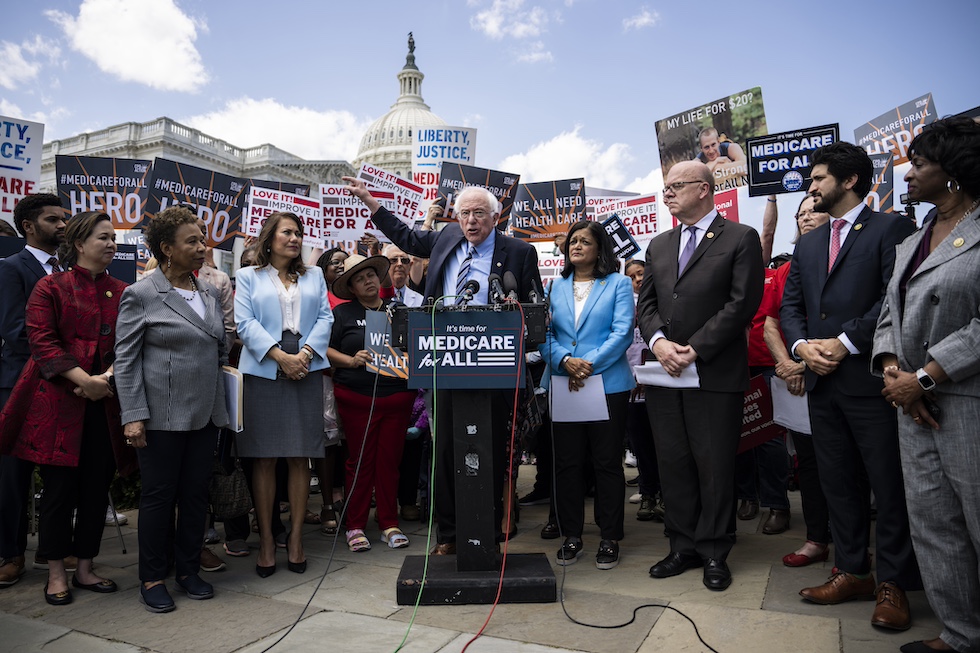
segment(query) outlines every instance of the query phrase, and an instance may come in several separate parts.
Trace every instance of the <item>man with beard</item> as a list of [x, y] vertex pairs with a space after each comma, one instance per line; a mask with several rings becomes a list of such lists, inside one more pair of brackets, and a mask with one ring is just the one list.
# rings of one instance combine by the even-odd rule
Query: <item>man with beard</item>
[[[26, 304], [37, 281], [48, 274], [60, 271], [56, 251], [64, 239], [66, 212], [57, 196], [50, 194], [34, 194], [23, 198], [14, 209], [14, 224], [27, 241], [23, 250], [0, 262], [0, 336], [4, 340], [0, 354], [0, 409], [5, 404], [30, 354], [25, 321]], [[0, 461], [0, 588], [17, 583], [24, 570], [27, 533], [27, 501], [34, 464], [11, 456], [1, 456]], [[35, 558], [35, 567], [46, 567], [46, 561]], [[75, 558], [65, 559], [65, 568], [71, 568]]]
[[[857, 598], [877, 598], [871, 624], [904, 631], [912, 623], [904, 591], [922, 588], [910, 538], [898, 445], [896, 409], [882, 397], [883, 380], [870, 372], [872, 341], [885, 290], [894, 269], [895, 247], [914, 231], [914, 225], [905, 217], [872, 212], [862, 201], [870, 189], [873, 172], [872, 162], [862, 148], [840, 141], [815, 151], [809, 193], [815, 200], [814, 210], [830, 213], [830, 221], [800, 238], [790, 269], [780, 312], [781, 325], [793, 357], [806, 363], [805, 387], [808, 394], [812, 434], [821, 483], [829, 505], [837, 571], [826, 584], [801, 590], [803, 598], [818, 604], [834, 604]], [[869, 484], [877, 499], [876, 562], [880, 584], [876, 586], [868, 553], [870, 521]]]

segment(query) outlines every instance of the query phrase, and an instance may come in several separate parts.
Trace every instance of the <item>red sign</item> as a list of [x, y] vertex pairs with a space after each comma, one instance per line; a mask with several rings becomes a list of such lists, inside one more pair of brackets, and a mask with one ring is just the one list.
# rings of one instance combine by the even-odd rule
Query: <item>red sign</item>
[[784, 436], [787, 430], [774, 422], [773, 409], [771, 395], [768, 384], [763, 376], [759, 375], [751, 378], [751, 387], [744, 397], [742, 430], [738, 453], [746, 451], [775, 438]]

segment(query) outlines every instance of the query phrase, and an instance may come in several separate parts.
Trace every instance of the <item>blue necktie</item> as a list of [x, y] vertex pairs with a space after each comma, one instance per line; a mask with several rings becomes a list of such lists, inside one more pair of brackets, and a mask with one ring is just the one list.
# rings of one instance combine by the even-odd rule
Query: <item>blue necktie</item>
[[457, 276], [456, 285], [456, 294], [457, 296], [456, 303], [458, 303], [462, 300], [463, 290], [466, 284], [468, 274], [470, 270], [474, 251], [474, 248], [467, 244], [468, 253], [462, 262]]

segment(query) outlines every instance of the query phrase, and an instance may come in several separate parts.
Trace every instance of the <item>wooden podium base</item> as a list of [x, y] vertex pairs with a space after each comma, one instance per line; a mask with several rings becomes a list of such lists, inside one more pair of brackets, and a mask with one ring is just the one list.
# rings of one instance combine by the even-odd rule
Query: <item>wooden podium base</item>
[[[429, 556], [427, 576], [419, 604], [426, 605], [492, 604], [495, 600], [500, 576], [499, 571], [456, 571], [456, 555], [446, 556]], [[556, 578], [545, 553], [528, 554], [508, 554], [499, 603], [542, 603], [555, 602], [557, 598]], [[398, 605], [415, 605], [422, 581], [425, 556], [416, 555], [406, 557], [397, 580], [396, 593]]]

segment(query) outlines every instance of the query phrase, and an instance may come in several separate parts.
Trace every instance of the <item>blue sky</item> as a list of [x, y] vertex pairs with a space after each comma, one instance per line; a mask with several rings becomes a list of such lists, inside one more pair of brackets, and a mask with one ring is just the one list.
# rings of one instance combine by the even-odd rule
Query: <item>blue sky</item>
[[[45, 122], [47, 141], [120, 123], [167, 116], [244, 147], [269, 142], [306, 158], [353, 158], [364, 129], [396, 100], [398, 89], [395, 75], [405, 61], [407, 31], [414, 31], [425, 100], [448, 124], [478, 127], [477, 165], [521, 173], [526, 182], [584, 176], [590, 186], [651, 192], [661, 186], [654, 121], [700, 104], [761, 85], [771, 132], [838, 122], [844, 139], [852, 139], [854, 127], [924, 93], [932, 92], [940, 116], [980, 105], [975, 29], [980, 20], [980, 3], [939, 0], [925, 5], [904, 0], [892, 2], [626, 2], [591, 0], [469, 0], [433, 2], [269, 2], [213, 0], [45, 0], [9, 4], [0, 27], [0, 113]], [[793, 225], [785, 218], [777, 236], [777, 249], [787, 249]], [[797, 200], [780, 198], [782, 217], [790, 216]], [[743, 215], [760, 205], [745, 198]]]

